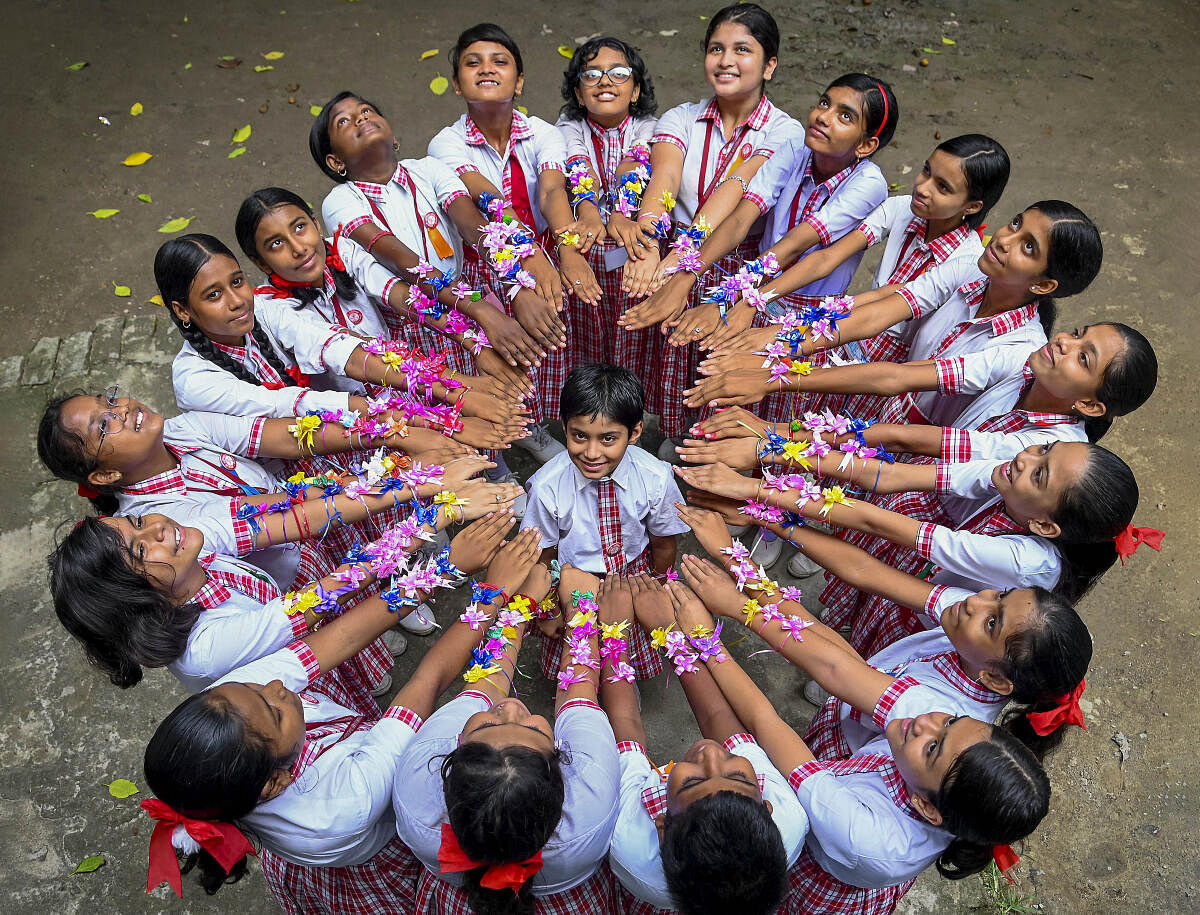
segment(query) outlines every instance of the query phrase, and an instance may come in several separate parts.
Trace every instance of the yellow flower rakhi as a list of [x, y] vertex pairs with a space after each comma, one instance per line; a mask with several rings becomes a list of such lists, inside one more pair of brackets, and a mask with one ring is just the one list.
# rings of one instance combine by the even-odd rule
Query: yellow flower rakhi
[[704, 216], [698, 216], [692, 226], [706, 237], [710, 234], [712, 229], [711, 225]]
[[741, 611], [745, 617], [745, 625], [749, 626], [752, 622], [755, 616], [761, 612], [761, 606], [757, 600], [751, 598], [746, 601]]
[[673, 195], [668, 191], [664, 190], [660, 196], [659, 200], [666, 211], [670, 211], [674, 209], [676, 201]]
[[288, 430], [297, 440], [301, 448], [307, 448], [311, 453], [314, 449], [313, 435], [321, 426], [323, 422], [320, 416], [307, 415], [298, 418], [296, 424], [288, 426]]
[[812, 465], [807, 459], [805, 453], [811, 445], [806, 439], [805, 441], [791, 441], [786, 443], [783, 448], [783, 455], [789, 462], [794, 463], [807, 471], [812, 469]]
[[813, 367], [811, 363], [807, 361], [803, 361], [793, 360], [789, 366], [789, 372], [797, 375], [804, 376], [810, 375], [813, 371]]
[[560, 243], [564, 246], [578, 248], [581, 240], [579, 235], [577, 233], [573, 233], [564, 230], [559, 234]]
[[712, 635], [713, 631], [711, 628], [698, 624], [691, 629], [690, 638], [695, 639], [703, 639]]
[[834, 486], [823, 490], [822, 495], [824, 504], [819, 513], [820, 517], [827, 517], [835, 504], [852, 505], [853, 501], [847, 498], [841, 486]]
[[288, 592], [284, 597], [284, 607], [286, 615], [293, 616], [303, 613], [316, 606], [321, 601], [313, 590], [306, 590], [298, 594], [294, 592]]
[[595, 621], [595, 611], [577, 611], [570, 620], [567, 625], [573, 628], [591, 622]]
[[624, 633], [630, 625], [629, 620], [625, 620], [619, 623], [607, 623], [601, 624], [602, 639], [620, 639], [624, 638]]
[[507, 605], [507, 609], [520, 613], [527, 621], [533, 618], [531, 599], [523, 595], [516, 595]]
[[461, 507], [469, 504], [469, 500], [458, 497], [455, 492], [448, 490], [443, 490], [435, 495], [433, 500], [435, 504], [444, 505], [451, 507]]
[[659, 649], [665, 647], [667, 634], [674, 628], [675, 624], [673, 623], [666, 627], [661, 627], [655, 628], [650, 632], [651, 644], [652, 648]]

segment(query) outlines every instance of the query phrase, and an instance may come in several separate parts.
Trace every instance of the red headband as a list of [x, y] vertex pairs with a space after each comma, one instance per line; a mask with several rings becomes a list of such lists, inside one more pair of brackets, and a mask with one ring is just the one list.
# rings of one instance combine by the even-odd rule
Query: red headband
[[993, 859], [1000, 871], [1010, 883], [1014, 882], [1008, 871], [1015, 867], [1019, 862], [1020, 858], [1009, 845], [994, 845], [992, 848]]
[[1079, 701], [1085, 689], [1086, 680], [1081, 680], [1078, 686], [1068, 695], [1061, 697], [1057, 705], [1049, 711], [1028, 713], [1027, 717], [1035, 733], [1040, 736], [1046, 736], [1063, 726], [1076, 725], [1086, 731], [1086, 727]]
[[1165, 536], [1165, 532], [1147, 527], [1134, 527], [1131, 522], [1126, 528], [1116, 535], [1114, 542], [1123, 566], [1126, 558], [1134, 555], [1139, 547], [1143, 543], [1153, 549], [1161, 552], [1162, 541]]
[[227, 873], [248, 854], [257, 854], [244, 834], [234, 824], [193, 819], [180, 814], [167, 804], [157, 799], [145, 799], [139, 805], [156, 822], [150, 841], [147, 887], [148, 893], [164, 882], [168, 882], [177, 895], [182, 899], [182, 880], [172, 834], [176, 826], [182, 826], [193, 840], [217, 860]]
[[877, 87], [883, 96], [884, 108], [883, 118], [880, 125], [872, 135], [872, 138], [877, 138], [887, 123], [889, 112], [889, 106], [888, 95], [881, 82], [877, 82]]
[[463, 851], [451, 826], [445, 822], [441, 826], [442, 841], [438, 853], [439, 868], [442, 874], [472, 870], [479, 867], [487, 867], [480, 881], [482, 887], [496, 890], [509, 888], [516, 894], [531, 877], [543, 868], [541, 849], [524, 861], [489, 865], [473, 860]]

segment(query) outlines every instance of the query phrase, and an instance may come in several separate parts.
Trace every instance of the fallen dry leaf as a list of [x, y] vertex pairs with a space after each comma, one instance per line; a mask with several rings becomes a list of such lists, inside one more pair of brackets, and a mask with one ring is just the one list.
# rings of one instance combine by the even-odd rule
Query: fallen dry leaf
[[254, 72], [259, 73], [273, 70], [275, 68], [271, 65], [257, 65], [253, 68]]
[[131, 167], [140, 166], [144, 164], [152, 158], [154, 155], [146, 152], [136, 152], [126, 157], [123, 161], [123, 165]]
[[218, 67], [226, 69], [232, 69], [238, 67], [242, 62], [240, 58], [229, 56], [218, 58], [217, 65]]
[[144, 112], [144, 107], [141, 102], [135, 102], [130, 108], [130, 115], [134, 117], [140, 116]]
[[435, 56], [439, 53], [439, 49], [434, 48], [424, 51], [420, 56], [420, 60], [425, 60], [431, 58]]
[[121, 211], [119, 209], [103, 208], [88, 213], [98, 219], [107, 219], [115, 215]]

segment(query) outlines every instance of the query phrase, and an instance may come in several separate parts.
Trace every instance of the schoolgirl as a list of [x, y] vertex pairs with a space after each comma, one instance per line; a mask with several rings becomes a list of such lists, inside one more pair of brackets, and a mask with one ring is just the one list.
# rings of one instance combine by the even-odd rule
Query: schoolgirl
[[[202, 884], [211, 892], [245, 873], [244, 854], [254, 853], [248, 835], [260, 843], [263, 873], [280, 906], [288, 913], [319, 911], [373, 912], [412, 909], [417, 863], [396, 836], [390, 802], [402, 752], [475, 646], [478, 636], [462, 623], [449, 626], [379, 721], [369, 721], [324, 692], [316, 678], [392, 624], [394, 617], [382, 599], [372, 598], [305, 638], [232, 672], [211, 688], [185, 701], [163, 721], [146, 748], [146, 781], [157, 796], [142, 805], [158, 823], [151, 841], [150, 889], [164, 879], [182, 891], [171, 845], [184, 850], [189, 866], [198, 862]], [[469, 571], [498, 546], [508, 523], [486, 520], [478, 527], [487, 529], [458, 560]], [[500, 548], [499, 558], [515, 551], [512, 545]]]
[[[308, 375], [323, 373], [381, 386], [408, 384], [404, 373], [368, 350], [361, 339], [267, 297], [257, 302], [235, 257], [218, 239], [203, 235], [185, 235], [164, 244], [155, 257], [155, 278], [164, 301], [185, 342], [172, 367], [174, 389], [179, 408], [243, 415], [300, 416], [310, 411], [349, 411], [368, 416], [370, 405], [365, 394], [310, 389]], [[477, 447], [501, 448], [519, 435], [525, 423], [514, 407], [472, 389], [456, 397], [460, 383], [435, 360], [426, 360], [429, 382], [423, 386], [432, 398], [457, 403], [447, 415], [414, 407], [415, 415], [429, 415], [425, 421], [450, 429], [459, 440]], [[483, 412], [495, 419], [479, 418]]]
[[[754, 3], [739, 3], [721, 8], [709, 20], [703, 47], [705, 77], [714, 94], [709, 99], [677, 106], [661, 116], [651, 143], [651, 178], [634, 221], [617, 213], [609, 222], [610, 236], [615, 234], [629, 255], [621, 284], [627, 292], [638, 298], [651, 294], [661, 281], [659, 239], [669, 233], [672, 224], [685, 229], [731, 173], [752, 174], [788, 139], [801, 133], [801, 126], [767, 97], [766, 86], [778, 65], [779, 31], [774, 18]], [[695, 362], [686, 350], [674, 351], [659, 338], [654, 359], [660, 364], [657, 382], [646, 385], [652, 395], [647, 410], [659, 415], [664, 436], [679, 438], [692, 421], [682, 408], [680, 393], [694, 375]], [[628, 310], [620, 319], [620, 326], [631, 331], [650, 327], [675, 314], [660, 313], [658, 297]], [[757, 254], [758, 234], [752, 234], [730, 260], [730, 265]], [[681, 311], [687, 301], [686, 289], [677, 308]]]
[[729, 707], [706, 669], [691, 664], [677, 673], [702, 735], [665, 774], [651, 763], [634, 684], [621, 676], [628, 659], [622, 634], [631, 624], [666, 633], [675, 621], [666, 590], [651, 576], [642, 575], [629, 579], [608, 577], [598, 591], [599, 619], [609, 651], [602, 657], [600, 698], [616, 737], [621, 767], [620, 809], [608, 859], [628, 898], [625, 911], [642, 915], [658, 910], [770, 912], [781, 900], [786, 884], [786, 873], [803, 846], [808, 821], [786, 782]]
[[[801, 479], [802, 488], [766, 489], [762, 482], [740, 476], [721, 463], [676, 471], [688, 483], [726, 497], [744, 499], [870, 534], [848, 539], [899, 571], [916, 574], [928, 565], [941, 573], [936, 581], [976, 590], [989, 587], [1042, 587], [1056, 590], [1071, 602], [1078, 601], [1117, 559], [1116, 539], [1129, 527], [1137, 504], [1137, 484], [1125, 462], [1101, 446], [1078, 442], [1028, 448], [1009, 461], [977, 461], [920, 467], [937, 475], [937, 489], [981, 503], [983, 507], [961, 524], [951, 526], [902, 513], [908, 506], [899, 495], [888, 509], [860, 499], [849, 500], [840, 486], [823, 490]], [[866, 658], [906, 635], [924, 628], [915, 615], [830, 577], [821, 597], [829, 628], [851, 627], [850, 644]], [[913, 499], [916, 509], [927, 510], [924, 500]]]
[[489, 568], [489, 582], [473, 588], [475, 601], [464, 616], [487, 630], [485, 647], [465, 676], [472, 686], [431, 716], [400, 762], [408, 777], [396, 780], [394, 798], [399, 835], [425, 867], [417, 887], [417, 912], [433, 915], [618, 911], [615, 890], [605, 860], [617, 814], [618, 764], [613, 732], [596, 702], [599, 658], [596, 615], [585, 602], [596, 593], [596, 578], [564, 565], [557, 599], [573, 609], [572, 652], [563, 651], [554, 726], [509, 695], [516, 658], [528, 621], [550, 589], [549, 571], [539, 564], [526, 580], [527, 594], [516, 593], [538, 553], [539, 535], [533, 527], [516, 538], [530, 547], [528, 564], [508, 575]]
[[657, 122], [653, 85], [647, 67], [636, 49], [615, 37], [605, 36], [588, 40], [577, 48], [564, 74], [562, 93], [565, 102], [556, 125], [566, 141], [568, 166], [579, 251], [586, 259], [599, 286], [589, 286], [587, 274], [572, 275], [570, 258], [564, 264], [564, 279], [573, 297], [568, 303], [573, 333], [571, 341], [576, 361], [623, 365], [648, 384], [652, 378], [653, 331], [615, 333], [618, 319], [631, 302], [622, 287], [623, 267], [629, 256], [616, 239], [608, 236], [607, 226], [629, 173], [643, 166], [636, 157], [646, 155]]
[[[514, 101], [524, 87], [523, 61], [516, 43], [500, 26], [483, 22], [462, 32], [450, 54], [454, 90], [466, 102], [467, 112], [454, 123], [442, 129], [429, 143], [428, 154], [442, 161], [466, 181], [475, 172], [499, 189], [519, 221], [535, 232], [544, 242], [556, 243], [562, 231], [573, 222], [565, 179], [566, 146], [555, 126], [516, 110]], [[522, 264], [538, 278], [537, 295], [519, 295], [505, 306], [545, 354], [534, 374], [537, 389], [533, 414], [538, 424], [555, 415], [558, 393], [571, 367], [567, 343], [569, 314], [563, 314], [563, 287], [557, 271], [536, 252]], [[592, 272], [575, 249], [559, 250], [566, 268], [585, 275]], [[543, 443], [537, 447], [549, 450], [537, 456], [544, 461], [562, 449]]]
[[[888, 915], [921, 871], [935, 862], [941, 875], [957, 880], [978, 872], [992, 860], [995, 848], [1029, 836], [1049, 811], [1050, 784], [1039, 758], [1063, 737], [1059, 728], [1047, 738], [1038, 737], [1026, 716], [1014, 711], [1000, 726], [936, 710], [936, 698], [910, 678], [881, 673], [813, 634], [799, 642], [797, 628], [807, 621], [800, 614], [785, 615], [798, 605], [782, 603], [770, 620], [761, 624], [760, 635], [777, 651], [795, 653], [793, 644], [824, 656], [830, 663], [854, 668], [847, 678], [846, 697], [862, 715], [870, 716], [885, 733], [850, 757], [835, 761], [819, 761], [734, 660], [704, 662], [733, 708], [791, 783], [811, 822], [805, 850], [790, 874], [790, 890], [780, 912], [839, 911]], [[670, 586], [679, 628], [713, 627], [712, 617], [690, 591]], [[703, 592], [706, 576], [696, 560], [686, 560], [695, 587]], [[718, 576], [723, 574], [710, 565], [705, 572]]]

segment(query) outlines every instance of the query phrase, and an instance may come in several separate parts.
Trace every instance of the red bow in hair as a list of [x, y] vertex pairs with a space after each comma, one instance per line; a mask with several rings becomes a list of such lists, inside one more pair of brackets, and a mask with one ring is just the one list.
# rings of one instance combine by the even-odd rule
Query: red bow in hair
[[1134, 555], [1140, 545], [1144, 544], [1157, 551], [1161, 551], [1162, 540], [1165, 536], [1165, 532], [1147, 527], [1134, 527], [1131, 523], [1114, 538], [1116, 549], [1123, 566], [1126, 558]]
[[441, 827], [442, 838], [438, 853], [438, 862], [441, 873], [454, 873], [472, 870], [479, 867], [487, 867], [480, 881], [482, 887], [496, 890], [508, 888], [517, 893], [524, 884], [543, 867], [541, 849], [524, 861], [489, 865], [472, 859], [463, 851], [451, 826], [445, 823]]
[[159, 799], [145, 799], [139, 805], [156, 822], [150, 841], [147, 892], [151, 891], [164, 882], [168, 882], [177, 895], [182, 899], [182, 880], [172, 836], [175, 827], [180, 826], [228, 872], [248, 854], [257, 854], [244, 834], [233, 824], [192, 819], [181, 814]]
[[91, 499], [97, 498], [102, 494], [99, 490], [85, 483], [80, 483], [77, 487], [77, 492], [80, 497]]
[[341, 258], [338, 249], [339, 240], [342, 236], [343, 226], [339, 225], [332, 238], [332, 244], [327, 246], [326, 264], [330, 269], [335, 271], [346, 272], [346, 267], [344, 262]]
[[1086, 680], [1081, 680], [1080, 684], [1069, 694], [1061, 698], [1058, 705], [1049, 711], [1027, 713], [1027, 717], [1031, 724], [1035, 733], [1041, 736], [1046, 736], [1062, 726], [1076, 725], [1085, 730], [1086, 728], [1079, 700], [1085, 690]]
[[1015, 882], [1008, 872], [1018, 864], [1020, 859], [1013, 849], [1008, 845], [994, 845], [992, 848], [993, 859], [1001, 873], [1002, 873], [1010, 884]]

